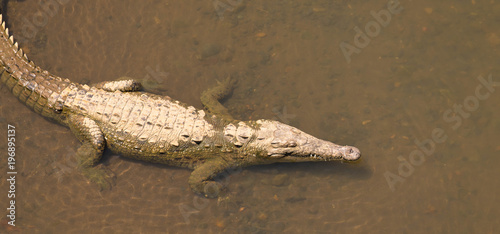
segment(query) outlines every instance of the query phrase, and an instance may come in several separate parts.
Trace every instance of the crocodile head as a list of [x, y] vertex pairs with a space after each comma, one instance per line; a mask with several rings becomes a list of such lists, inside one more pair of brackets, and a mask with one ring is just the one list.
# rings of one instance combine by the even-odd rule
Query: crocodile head
[[336, 160], [353, 161], [359, 159], [361, 155], [358, 148], [351, 146], [343, 146], [335, 144], [331, 142], [319, 139], [300, 130], [291, 126], [276, 121], [264, 120], [259, 120], [256, 122], [258, 126], [255, 130], [255, 137], [253, 141], [248, 143], [250, 147], [254, 147], [264, 152], [262, 156], [265, 160], [270, 159], [274, 161], [301, 162], [302, 161], [329, 161]]

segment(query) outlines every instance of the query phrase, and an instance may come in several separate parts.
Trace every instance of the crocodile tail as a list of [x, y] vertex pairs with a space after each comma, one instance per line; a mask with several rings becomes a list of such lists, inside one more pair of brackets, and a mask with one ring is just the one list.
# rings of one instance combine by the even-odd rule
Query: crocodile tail
[[66, 98], [64, 94], [67, 88], [73, 89], [76, 85], [65, 79], [55, 76], [35, 65], [18, 46], [17, 42], [15, 42], [11, 34], [10, 36], [0, 13], [0, 20], [1, 24], [0, 29], [0, 79], [1, 83], [5, 83], [8, 89], [21, 101], [38, 113], [50, 118], [57, 118], [58, 114], [62, 111], [63, 105]]

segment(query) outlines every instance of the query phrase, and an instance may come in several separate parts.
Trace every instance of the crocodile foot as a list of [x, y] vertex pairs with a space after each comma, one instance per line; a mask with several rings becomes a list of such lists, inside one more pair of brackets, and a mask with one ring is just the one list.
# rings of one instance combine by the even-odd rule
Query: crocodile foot
[[77, 151], [78, 164], [84, 176], [88, 178], [92, 182], [97, 184], [101, 190], [106, 190], [111, 188], [114, 184], [115, 176], [112, 172], [101, 165], [97, 165], [103, 153], [106, 143], [104, 136], [96, 122], [89, 118], [81, 115], [70, 115], [68, 118], [68, 125], [73, 132], [82, 143], [82, 146]]
[[110, 190], [113, 185], [114, 187], [116, 179], [116, 176], [112, 171], [108, 169], [103, 166], [99, 165], [99, 166], [83, 168], [82, 171], [83, 175], [93, 183], [94, 183], [99, 187], [100, 191], [106, 190]]
[[219, 102], [225, 98], [231, 93], [235, 86], [236, 80], [229, 75], [224, 81], [220, 82], [218, 81], [216, 86], [205, 91], [201, 95], [201, 101], [202, 103], [209, 113], [217, 115], [228, 120], [232, 120], [233, 119], [226, 108]]
[[194, 192], [205, 197], [210, 198], [214, 198], [218, 197], [224, 188], [223, 184], [214, 180], [220, 175], [224, 172], [233, 167], [238, 163], [233, 161], [220, 158], [216, 158], [207, 161], [200, 165], [196, 167], [189, 177], [189, 182], [190, 186]]
[[191, 184], [191, 187], [194, 192], [207, 198], [215, 198], [219, 197], [222, 191], [225, 187], [219, 182], [213, 181], [204, 181], [199, 183], [193, 184]]

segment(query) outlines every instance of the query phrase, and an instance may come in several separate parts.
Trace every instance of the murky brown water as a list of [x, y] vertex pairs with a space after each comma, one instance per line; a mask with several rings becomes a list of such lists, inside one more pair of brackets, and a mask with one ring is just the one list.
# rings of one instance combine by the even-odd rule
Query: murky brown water
[[[73, 155], [79, 144], [68, 129], [47, 121], [22, 105], [1, 85], [0, 100], [1, 206], [7, 208], [8, 183], [6, 179], [7, 124], [15, 124], [17, 132], [16, 228], [9, 227], [4, 214], [1, 219], [0, 232], [37, 233], [218, 233], [305, 233], [498, 233], [500, 211], [499, 152], [500, 112], [498, 108], [500, 86], [485, 88], [478, 77], [500, 81], [499, 57], [500, 49], [500, 4], [495, 1], [400, 1], [390, 19], [382, 17], [382, 26], [369, 12], [387, 10], [387, 0], [364, 2], [340, 1], [211, 1], [133, 1], [129, 0], [63, 1], [10, 1], [8, 8], [8, 25], [31, 59], [47, 70], [77, 82], [94, 83], [128, 76], [144, 81], [150, 91], [167, 95], [200, 108], [199, 93], [231, 73], [239, 79], [238, 87], [225, 104], [236, 117], [243, 119], [272, 118], [288, 123], [316, 136], [342, 144], [355, 145], [361, 149], [364, 159], [356, 165], [334, 163], [282, 164], [254, 167], [234, 173], [227, 178], [229, 194], [219, 199], [206, 200], [195, 196], [186, 183], [191, 171], [129, 160], [107, 153], [103, 163], [118, 175], [116, 184], [111, 191], [100, 192], [75, 170]], [[434, 148], [423, 154], [418, 142], [428, 143], [434, 136]], [[355, 40], [355, 26], [364, 32], [371, 41]], [[341, 50], [341, 41], [344, 48], [358, 51], [346, 57]], [[43, 8], [50, 2], [57, 3], [48, 9]]]

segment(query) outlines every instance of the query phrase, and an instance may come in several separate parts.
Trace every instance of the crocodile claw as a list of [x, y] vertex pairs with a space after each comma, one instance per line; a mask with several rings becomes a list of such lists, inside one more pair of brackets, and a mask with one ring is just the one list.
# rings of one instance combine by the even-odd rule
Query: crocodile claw
[[116, 177], [116, 176], [112, 171], [108, 169], [103, 166], [99, 165], [100, 166], [84, 168], [82, 171], [84, 175], [88, 179], [93, 183], [94, 183], [99, 187], [100, 191], [109, 190], [115, 185]]

